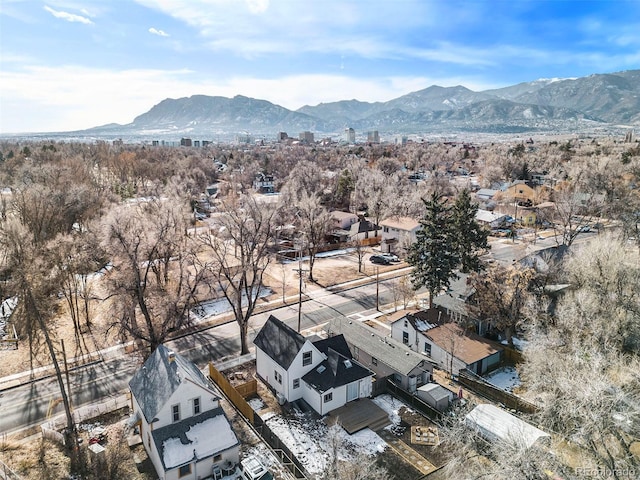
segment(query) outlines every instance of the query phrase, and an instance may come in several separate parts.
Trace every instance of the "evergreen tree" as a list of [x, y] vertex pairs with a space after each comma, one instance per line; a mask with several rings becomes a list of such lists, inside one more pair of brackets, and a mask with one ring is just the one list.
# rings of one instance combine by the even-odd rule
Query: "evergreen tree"
[[488, 237], [488, 231], [479, 224], [475, 218], [478, 208], [478, 204], [472, 202], [469, 191], [465, 189], [458, 196], [452, 210], [452, 225], [455, 250], [459, 260], [459, 264], [461, 271], [465, 273], [483, 271], [483, 266], [479, 256], [480, 251], [489, 247], [487, 239]]
[[457, 267], [459, 260], [456, 252], [452, 224], [452, 210], [440, 194], [434, 192], [429, 200], [423, 199], [426, 210], [421, 222], [421, 228], [417, 233], [417, 240], [410, 248], [407, 260], [414, 268], [411, 277], [414, 290], [425, 286], [429, 292], [430, 309], [433, 307], [433, 298], [441, 289], [449, 287], [451, 279], [456, 276], [453, 270]]

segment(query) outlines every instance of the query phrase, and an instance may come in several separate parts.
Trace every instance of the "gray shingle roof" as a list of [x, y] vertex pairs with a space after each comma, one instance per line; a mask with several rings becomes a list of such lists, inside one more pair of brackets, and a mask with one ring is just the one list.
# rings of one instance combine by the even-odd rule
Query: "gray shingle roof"
[[415, 352], [393, 338], [380, 335], [376, 330], [367, 326], [356, 320], [351, 320], [345, 317], [334, 317], [329, 323], [327, 330], [329, 335], [343, 334], [347, 342], [362, 351], [374, 357], [380, 362], [386, 365], [402, 375], [408, 375], [417, 367], [422, 367], [431, 360], [423, 355]]
[[161, 344], [151, 355], [140, 369], [138, 369], [130, 381], [129, 386], [132, 394], [136, 399], [141, 408], [147, 422], [150, 423], [180, 385], [183, 378], [189, 378], [195, 383], [211, 391], [210, 386], [206, 378], [194, 364], [176, 353], [174, 362], [169, 361], [169, 349]]
[[322, 393], [330, 389], [345, 385], [364, 378], [375, 375], [370, 370], [364, 367], [355, 361], [344, 356], [330, 348], [327, 349], [327, 359], [302, 377], [303, 381], [310, 385], [314, 389]]
[[305, 342], [305, 338], [300, 334], [284, 323], [272, 315], [270, 316], [254, 340], [254, 344], [264, 352], [279, 365], [286, 370], [288, 369]]

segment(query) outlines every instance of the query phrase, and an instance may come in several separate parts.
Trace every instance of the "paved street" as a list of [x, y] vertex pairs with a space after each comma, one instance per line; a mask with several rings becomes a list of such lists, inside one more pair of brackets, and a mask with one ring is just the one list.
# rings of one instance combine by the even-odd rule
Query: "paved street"
[[[70, 371], [73, 405], [77, 407], [117, 396], [127, 390], [129, 380], [141, 361], [136, 356], [124, 354], [121, 348], [104, 356], [104, 361]], [[38, 425], [44, 421], [50, 408], [54, 415], [64, 410], [59, 401], [59, 390], [55, 378], [47, 378], [2, 392], [0, 398], [0, 432], [9, 433], [24, 428]], [[376, 284], [356, 287], [339, 293], [332, 293], [321, 290], [308, 291], [313, 298], [302, 303], [302, 329], [306, 330], [326, 323], [333, 315], [374, 314], [376, 303]], [[168, 346], [203, 367], [210, 361], [216, 361], [237, 355], [240, 349], [238, 326], [233, 322], [212, 328], [169, 342]], [[253, 317], [250, 327], [250, 343], [271, 313], [296, 329], [298, 319], [298, 303], [288, 305]], [[380, 281], [380, 304], [392, 303], [391, 280]]]

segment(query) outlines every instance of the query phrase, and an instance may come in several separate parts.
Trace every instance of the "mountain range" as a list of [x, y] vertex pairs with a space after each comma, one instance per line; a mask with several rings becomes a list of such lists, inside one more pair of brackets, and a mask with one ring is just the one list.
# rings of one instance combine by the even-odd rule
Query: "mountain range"
[[371, 103], [352, 99], [304, 107], [293, 111], [266, 101], [238, 95], [232, 98], [216, 96], [195, 95], [187, 98], [165, 99], [126, 125], [111, 124], [82, 131], [87, 134], [158, 136], [200, 136], [206, 138], [234, 135], [241, 132], [272, 137], [281, 130], [295, 137], [302, 131], [311, 131], [319, 135], [341, 133], [346, 127], [353, 127], [359, 133], [377, 129], [381, 135], [459, 132], [497, 133], [590, 131], [613, 126], [626, 128], [640, 125], [640, 69], [608, 74], [598, 74], [572, 79], [542, 79], [497, 89], [475, 92], [462, 86], [448, 87], [433, 86], [384, 102]]

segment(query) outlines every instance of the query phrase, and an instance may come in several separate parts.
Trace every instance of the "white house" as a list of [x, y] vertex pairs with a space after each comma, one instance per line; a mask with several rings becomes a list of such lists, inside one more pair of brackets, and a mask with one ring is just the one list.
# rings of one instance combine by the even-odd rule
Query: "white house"
[[256, 347], [256, 371], [259, 377], [273, 389], [280, 398], [290, 402], [303, 400], [322, 416], [350, 401], [371, 396], [373, 372], [354, 360], [343, 335], [315, 341], [307, 339], [272, 315], [267, 321], [254, 340]]
[[194, 364], [160, 344], [129, 382], [134, 417], [140, 429], [140, 434], [147, 453], [160, 480], [196, 480], [207, 477], [215, 479], [222, 478], [222, 471], [239, 462], [239, 442], [228, 420], [219, 404], [219, 399], [205, 377]]
[[[494, 368], [500, 363], [503, 350], [499, 345], [466, 330], [454, 322], [440, 323], [437, 318], [430, 319], [426, 316], [408, 313], [391, 324], [392, 337], [408, 346], [415, 351], [422, 352], [433, 360], [442, 369], [456, 374], [462, 369], [466, 369], [481, 375]], [[436, 308], [430, 312], [437, 312]]]
[[503, 214], [496, 213], [486, 210], [478, 209], [475, 216], [475, 220], [482, 225], [488, 226], [493, 229], [494, 228], [499, 228], [506, 223], [507, 219], [507, 215]]
[[330, 214], [334, 228], [345, 230], [350, 230], [351, 226], [357, 222], [358, 222], [358, 216], [353, 213], [334, 210], [330, 212]]
[[391, 252], [399, 246], [414, 244], [417, 238], [417, 233], [421, 226], [419, 221], [409, 217], [390, 217], [381, 222], [382, 232], [381, 250], [384, 252]]

